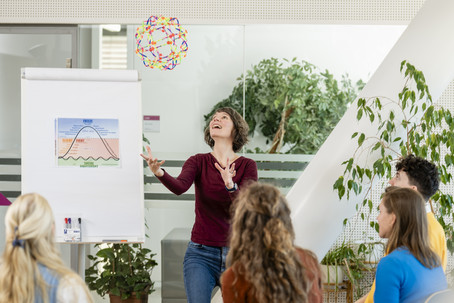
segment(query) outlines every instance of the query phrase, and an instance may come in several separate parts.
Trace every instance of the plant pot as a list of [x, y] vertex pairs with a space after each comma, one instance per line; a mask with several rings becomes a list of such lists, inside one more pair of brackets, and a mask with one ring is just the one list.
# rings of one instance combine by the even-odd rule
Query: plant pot
[[334, 284], [342, 283], [344, 279], [344, 271], [342, 267], [341, 266], [331, 265], [321, 265], [321, 267], [323, 275], [323, 283], [327, 283]]
[[125, 300], [122, 300], [120, 296], [109, 294], [110, 302], [111, 303], [147, 303], [148, 301], [148, 294], [142, 294], [140, 299], [137, 299], [136, 295], [134, 292], [133, 295], [129, 298]]

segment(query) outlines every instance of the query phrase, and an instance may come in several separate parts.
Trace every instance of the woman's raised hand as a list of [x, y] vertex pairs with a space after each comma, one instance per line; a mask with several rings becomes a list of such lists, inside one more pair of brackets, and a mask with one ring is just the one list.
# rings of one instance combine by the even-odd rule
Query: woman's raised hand
[[232, 178], [236, 175], [235, 164], [236, 163], [232, 163], [230, 166], [230, 162], [228, 158], [227, 159], [227, 164], [225, 168], [223, 168], [217, 163], [215, 163], [215, 166], [219, 172], [220, 172], [225, 185], [229, 189], [234, 187], [234, 183]]
[[165, 162], [165, 160], [158, 162], [158, 159], [156, 158], [153, 159], [151, 152], [151, 148], [148, 146], [146, 146], [147, 152], [148, 152], [148, 156], [143, 154], [140, 154], [142, 158], [146, 161], [150, 169], [153, 173], [155, 175], [158, 177], [160, 177], [164, 175], [164, 171], [161, 168], [161, 164], [162, 166]]

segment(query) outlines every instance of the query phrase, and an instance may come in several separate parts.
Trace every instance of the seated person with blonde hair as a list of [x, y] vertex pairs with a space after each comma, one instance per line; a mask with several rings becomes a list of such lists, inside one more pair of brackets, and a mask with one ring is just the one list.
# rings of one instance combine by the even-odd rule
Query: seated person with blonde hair
[[236, 209], [233, 218], [230, 245], [230, 250], [227, 257], [227, 264], [230, 266], [221, 277], [221, 286], [224, 303], [237, 302], [259, 302], [263, 303], [282, 302], [304, 302], [319, 303], [323, 302], [321, 286], [321, 273], [319, 264], [316, 257], [312, 252], [294, 246], [294, 233], [290, 215], [290, 210], [285, 199], [275, 186], [257, 183], [253, 183], [241, 192], [235, 204]]
[[0, 302], [17, 303], [49, 302], [54, 303], [78, 303], [93, 302], [87, 287], [81, 278], [74, 272], [65, 266], [62, 261], [55, 244], [54, 235], [55, 226], [53, 213], [46, 199], [35, 193], [22, 195], [17, 198], [7, 211], [5, 219], [6, 233], [6, 245], [0, 261]]

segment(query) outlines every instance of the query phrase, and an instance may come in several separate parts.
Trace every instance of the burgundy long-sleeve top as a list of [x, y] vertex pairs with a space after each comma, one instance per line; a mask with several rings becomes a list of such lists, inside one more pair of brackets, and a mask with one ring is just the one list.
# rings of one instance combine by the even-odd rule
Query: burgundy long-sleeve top
[[196, 154], [185, 161], [180, 174], [177, 178], [172, 177], [165, 170], [163, 176], [158, 178], [169, 190], [178, 195], [187, 191], [194, 182], [195, 189], [195, 222], [192, 230], [191, 241], [204, 245], [221, 247], [228, 246], [228, 238], [230, 226], [231, 212], [231, 206], [239, 190], [245, 186], [251, 181], [257, 181], [257, 165], [252, 159], [246, 158], [241, 156], [234, 161], [236, 173], [232, 181], [238, 185], [238, 190], [233, 192], [227, 191], [221, 175], [214, 165], [216, 163], [220, 164], [210, 152], [205, 154]]

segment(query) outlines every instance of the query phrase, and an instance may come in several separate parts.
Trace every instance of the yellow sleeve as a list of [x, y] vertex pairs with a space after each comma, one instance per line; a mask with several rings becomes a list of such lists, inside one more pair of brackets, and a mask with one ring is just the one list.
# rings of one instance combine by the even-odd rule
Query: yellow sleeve
[[443, 270], [446, 271], [447, 263], [447, 251], [446, 238], [443, 229], [441, 225], [437, 220], [432, 212], [427, 213], [428, 227], [428, 234], [429, 238], [430, 246], [435, 253], [440, 257]]
[[375, 284], [375, 278], [374, 281], [371, 287], [371, 289], [366, 298], [365, 303], [373, 303], [374, 301]]

